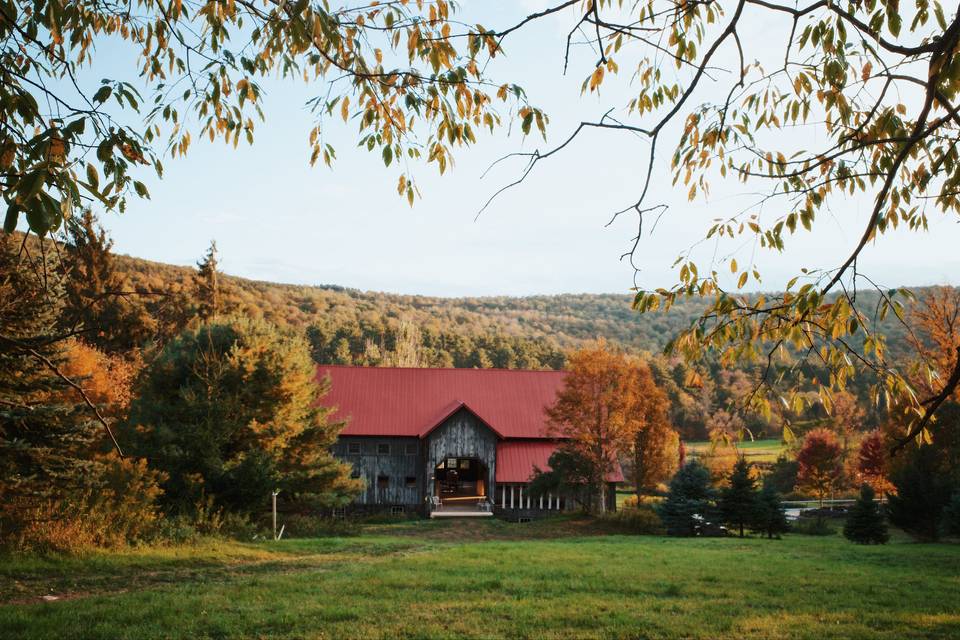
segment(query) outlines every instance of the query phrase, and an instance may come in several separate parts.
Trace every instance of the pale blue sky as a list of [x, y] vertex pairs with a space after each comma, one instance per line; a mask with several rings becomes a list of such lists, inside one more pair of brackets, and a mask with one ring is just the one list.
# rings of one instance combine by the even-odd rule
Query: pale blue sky
[[[175, 264], [194, 264], [212, 238], [219, 244], [224, 271], [249, 278], [307, 284], [331, 283], [363, 289], [450, 296], [576, 292], [626, 292], [632, 284], [632, 268], [618, 260], [635, 228], [629, 216], [605, 229], [611, 212], [633, 201], [641, 180], [647, 142], [619, 134], [591, 133], [539, 169], [475, 220], [478, 209], [494, 190], [514, 179], [523, 164], [501, 164], [481, 181], [481, 175], [491, 162], [508, 151], [542, 149], [565, 138], [580, 119], [598, 119], [610, 106], [623, 107], [629, 91], [605, 90], [601, 96], [580, 97], [580, 84], [596, 58], [587, 52], [575, 56], [567, 77], [562, 76], [563, 35], [569, 16], [543, 21], [506, 43], [508, 57], [490, 68], [499, 77], [518, 81], [552, 117], [548, 142], [504, 134], [479, 136], [480, 144], [458, 158], [453, 170], [441, 178], [432, 167], [414, 167], [424, 197], [411, 209], [396, 194], [397, 166], [385, 169], [378, 155], [355, 148], [355, 124], [332, 123], [328, 133], [339, 154], [333, 169], [309, 166], [307, 136], [312, 122], [303, 102], [327, 88], [290, 81], [264, 81], [267, 121], [258, 125], [255, 144], [234, 150], [220, 143], [196, 142], [187, 159], [165, 160], [166, 177], [150, 181], [151, 201], [132, 201], [126, 213], [104, 216], [118, 252]], [[689, 203], [671, 189], [668, 169], [669, 145], [664, 143], [663, 166], [658, 166], [651, 200], [672, 203], [653, 236], [645, 237], [638, 251], [641, 286], [667, 286], [676, 279], [671, 266], [678, 253], [702, 237], [714, 217], [728, 214], [748, 202], [733, 189], [717, 186], [710, 201]], [[894, 233], [871, 247], [859, 265], [886, 285], [955, 282], [960, 269], [957, 223], [934, 213], [931, 234]], [[754, 255], [765, 277], [763, 288], [778, 289], [802, 266], [837, 265], [858, 239], [865, 208], [855, 201], [818, 220], [815, 233], [795, 238], [784, 256], [753, 252], [752, 246], [701, 244], [696, 254], [707, 263], [735, 251], [742, 266]], [[496, 28], [515, 21], [541, 2], [467, 2], [462, 17]], [[112, 45], [101, 45], [101, 65], [88, 79], [95, 84], [103, 74], [133, 76], [128, 56], [112, 55]], [[776, 26], [756, 24], [767, 42]], [[626, 75], [615, 83], [626, 86]]]

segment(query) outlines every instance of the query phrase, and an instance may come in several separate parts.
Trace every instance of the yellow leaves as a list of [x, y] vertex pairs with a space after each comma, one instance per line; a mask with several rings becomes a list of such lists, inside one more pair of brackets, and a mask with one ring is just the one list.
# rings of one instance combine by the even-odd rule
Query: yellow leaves
[[872, 62], [867, 61], [865, 65], [863, 66], [861, 74], [861, 78], [865, 83], [871, 77], [872, 69]]
[[748, 278], [748, 272], [744, 271], [738, 279], [737, 286], [738, 289], [743, 289], [747, 282]]
[[605, 73], [605, 67], [601, 65], [596, 67], [595, 71], [590, 75], [588, 87], [591, 92], [597, 90], [603, 81]]
[[349, 116], [349, 107], [350, 97], [345, 95], [341, 103], [341, 117], [346, 124]]
[[738, 265], [736, 259], [732, 258], [730, 263], [730, 267], [731, 273], [736, 273], [738, 269]]

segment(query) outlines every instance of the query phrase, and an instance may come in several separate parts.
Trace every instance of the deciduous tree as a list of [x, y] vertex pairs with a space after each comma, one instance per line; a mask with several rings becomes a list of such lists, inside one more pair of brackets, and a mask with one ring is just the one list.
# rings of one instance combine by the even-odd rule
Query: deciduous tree
[[[571, 353], [568, 362], [568, 370], [563, 387], [558, 393], [556, 402], [547, 409], [549, 428], [554, 434], [568, 438], [572, 446], [593, 465], [594, 479], [591, 485], [598, 488], [595, 508], [604, 512], [606, 503], [606, 477], [614, 471], [619, 457], [631, 451], [637, 432], [646, 426], [648, 417], [643, 384], [645, 367], [637, 360], [609, 347], [604, 340]], [[648, 380], [653, 380], [646, 371]]]
[[798, 469], [798, 481], [800, 486], [813, 492], [822, 507], [824, 498], [836, 488], [842, 477], [843, 471], [842, 448], [835, 435], [832, 431], [823, 428], [813, 430], [806, 435], [801, 448], [797, 455]]
[[858, 454], [858, 471], [873, 488], [875, 492], [880, 494], [882, 503], [883, 497], [889, 489], [888, 474], [889, 449], [880, 430], [873, 430], [862, 440]]

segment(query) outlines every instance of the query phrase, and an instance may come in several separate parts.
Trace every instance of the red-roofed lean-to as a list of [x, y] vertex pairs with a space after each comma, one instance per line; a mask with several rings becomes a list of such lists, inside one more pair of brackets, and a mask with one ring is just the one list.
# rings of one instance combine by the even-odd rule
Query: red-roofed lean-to
[[[554, 441], [530, 441], [515, 440], [497, 443], [497, 464], [495, 478], [496, 483], [526, 483], [530, 481], [536, 470], [549, 471], [550, 467], [548, 463], [550, 457], [557, 448], [558, 443]], [[607, 475], [606, 482], [624, 482], [624, 477], [619, 463], [615, 463], [615, 468], [613, 472]]]

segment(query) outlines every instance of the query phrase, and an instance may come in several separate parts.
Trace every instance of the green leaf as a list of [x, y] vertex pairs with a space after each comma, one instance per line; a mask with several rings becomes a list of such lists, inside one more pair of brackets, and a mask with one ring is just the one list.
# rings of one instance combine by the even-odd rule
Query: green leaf
[[393, 149], [391, 145], [385, 145], [382, 152], [382, 156], [385, 166], [389, 167], [392, 162], [393, 158]]
[[104, 85], [95, 93], [93, 97], [93, 101], [97, 103], [103, 103], [108, 100], [112, 92], [112, 88], [108, 85]]
[[86, 167], [86, 173], [87, 181], [93, 189], [97, 189], [99, 185], [99, 181], [98, 174], [96, 168], [92, 164], [88, 163]]
[[50, 222], [44, 210], [44, 204], [37, 202], [34, 206], [26, 211], [26, 216], [30, 229], [39, 236], [45, 235], [50, 230]]
[[8, 207], [5, 217], [3, 229], [7, 233], [12, 233], [15, 229], [19, 218], [20, 208], [16, 203], [11, 203]]

